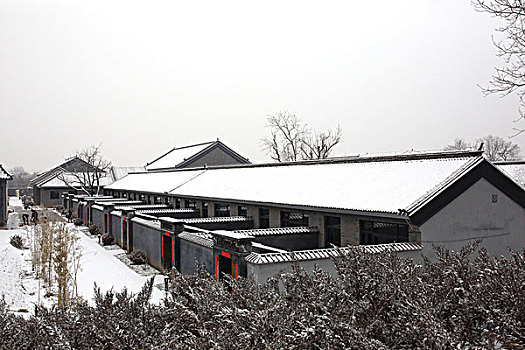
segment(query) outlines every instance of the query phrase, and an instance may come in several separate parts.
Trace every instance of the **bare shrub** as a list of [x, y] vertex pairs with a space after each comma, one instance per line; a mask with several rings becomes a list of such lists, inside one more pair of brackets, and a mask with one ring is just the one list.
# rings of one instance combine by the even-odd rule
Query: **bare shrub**
[[133, 264], [140, 265], [147, 263], [147, 258], [145, 254], [142, 251], [138, 250], [133, 250], [129, 255], [128, 253], [128, 258], [130, 259]]
[[102, 244], [104, 246], [112, 245], [114, 241], [114, 237], [110, 234], [108, 233], [104, 233], [101, 238]]
[[21, 235], [17, 234], [16, 234], [10, 237], [10, 244], [14, 247], [18, 249], [22, 249], [24, 244], [24, 241]]

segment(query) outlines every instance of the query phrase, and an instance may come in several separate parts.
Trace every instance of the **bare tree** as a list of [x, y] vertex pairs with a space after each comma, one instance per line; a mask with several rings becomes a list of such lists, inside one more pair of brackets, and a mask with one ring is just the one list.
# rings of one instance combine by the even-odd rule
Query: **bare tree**
[[342, 131], [340, 125], [333, 129], [329, 129], [325, 131], [312, 130], [295, 115], [285, 111], [279, 112], [274, 115], [269, 115], [266, 127], [270, 129], [270, 136], [261, 140], [261, 148], [274, 160], [278, 162], [303, 160], [312, 159], [323, 159], [328, 157], [335, 146], [341, 142]]
[[82, 161], [77, 163], [76, 164], [73, 169], [67, 172], [63, 172], [58, 175], [58, 178], [64, 182], [70, 187], [78, 191], [80, 191], [88, 195], [98, 195], [101, 188], [101, 179], [104, 177], [111, 166], [111, 162], [105, 159], [100, 152], [101, 145], [96, 146], [89, 146], [80, 151], [77, 151], [75, 157]]
[[500, 161], [515, 160], [520, 158], [520, 147], [514, 143], [509, 140], [505, 140], [498, 136], [489, 135], [475, 141], [479, 144], [483, 143], [483, 149], [485, 154], [489, 160], [494, 161]]
[[18, 166], [11, 169], [10, 169], [9, 173], [13, 175], [13, 180], [8, 182], [9, 189], [10, 188], [28, 188], [30, 179], [35, 177], [38, 175], [35, 173], [31, 174], [28, 172], [22, 167]]
[[[503, 67], [495, 69], [495, 73], [492, 78], [488, 87], [482, 89], [485, 94], [499, 94], [506, 96], [514, 92], [517, 94], [521, 101], [519, 111], [520, 117], [515, 121], [525, 120], [525, 3], [521, 0], [473, 0], [473, 4], [478, 11], [485, 12], [503, 21], [503, 24], [496, 30], [505, 36], [504, 40], [497, 41], [493, 39], [494, 44], [498, 50], [497, 55], [503, 59], [505, 63]], [[518, 134], [525, 131], [523, 127], [513, 128]]]
[[470, 143], [464, 140], [465, 139], [456, 138], [452, 144], [447, 145], [444, 149], [447, 150], [466, 150], [478, 148], [483, 150], [487, 158], [492, 161], [497, 161], [514, 160], [520, 158], [520, 147], [516, 144], [509, 140], [506, 140], [498, 136], [488, 135], [484, 137], [476, 139], [476, 141]]
[[445, 150], [467, 150], [472, 148], [473, 146], [469, 143], [463, 139], [459, 138], [456, 138], [452, 144], [447, 145], [444, 149]]

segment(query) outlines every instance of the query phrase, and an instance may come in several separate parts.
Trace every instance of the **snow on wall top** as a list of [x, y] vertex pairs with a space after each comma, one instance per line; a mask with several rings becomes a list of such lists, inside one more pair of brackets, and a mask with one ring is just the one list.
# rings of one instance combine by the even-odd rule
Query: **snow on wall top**
[[206, 143], [198, 144], [184, 147], [174, 148], [170, 151], [162, 156], [153, 161], [145, 166], [146, 170], [160, 169], [167, 168], [171, 168], [175, 167], [179, 164], [190, 158], [210, 146], [214, 142], [208, 142]]
[[412, 208], [424, 198], [435, 193], [462, 174], [467, 169], [482, 160], [482, 155], [466, 155], [431, 157], [399, 158], [358, 161], [300, 163], [292, 165], [252, 166], [213, 168], [188, 171], [176, 171], [142, 174], [131, 174], [107, 188], [164, 193], [181, 196], [191, 196], [246, 201], [366, 211], [397, 213], [399, 209]]
[[525, 161], [521, 161], [519, 162], [514, 162], [496, 163], [496, 167], [503, 171], [516, 181], [520, 185], [525, 188]]

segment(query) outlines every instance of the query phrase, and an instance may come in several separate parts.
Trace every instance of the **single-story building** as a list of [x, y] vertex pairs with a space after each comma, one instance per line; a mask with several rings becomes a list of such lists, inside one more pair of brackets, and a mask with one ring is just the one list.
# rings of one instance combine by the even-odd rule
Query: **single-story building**
[[207, 167], [188, 169], [153, 170], [143, 173], [133, 173], [106, 187], [105, 194], [133, 198], [154, 198], [156, 202], [169, 203], [178, 208], [198, 208], [202, 217], [247, 216], [253, 218], [254, 227], [259, 229], [300, 226], [314, 226], [319, 228], [318, 248], [409, 242], [423, 243], [422, 255], [432, 257], [433, 243], [457, 250], [465, 244], [478, 240], [493, 254], [505, 254], [507, 248], [525, 248], [525, 190], [498, 168], [486, 160], [480, 151], [453, 151], [425, 153], [358, 157], [299, 162]]

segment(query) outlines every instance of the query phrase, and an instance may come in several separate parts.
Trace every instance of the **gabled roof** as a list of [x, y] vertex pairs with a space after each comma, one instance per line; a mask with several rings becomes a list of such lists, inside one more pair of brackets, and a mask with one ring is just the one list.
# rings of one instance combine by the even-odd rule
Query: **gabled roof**
[[66, 172], [78, 171], [86, 169], [91, 169], [94, 167], [82, 159], [76, 157], [72, 157], [67, 159], [63, 162], [53, 167], [39, 173], [37, 175], [34, 179], [30, 180], [30, 184], [34, 186], [39, 186], [40, 184], [45, 182], [59, 173]]
[[1, 164], [0, 165], [0, 180], [11, 180], [13, 179], [11, 174], [10, 174], [5, 170]]
[[515, 161], [495, 162], [496, 167], [501, 170], [507, 174], [523, 187], [525, 188], [525, 159], [520, 161]]
[[[480, 152], [460, 152], [455, 151], [417, 154], [391, 155], [376, 157], [370, 156], [287, 163], [278, 163], [212, 167], [188, 170], [176, 170], [131, 174], [106, 188], [111, 189], [158, 193], [191, 198], [213, 199], [260, 205], [272, 205], [287, 206], [304, 210], [322, 209], [326, 211], [349, 212], [359, 214], [407, 217], [417, 212], [429, 202], [440, 196], [442, 192], [481, 164], [485, 164], [482, 171], [497, 172], [493, 176], [510, 180], [485, 159]], [[518, 196], [525, 196], [522, 189]], [[516, 201], [521, 204], [521, 198]]]
[[191, 165], [196, 160], [214, 149], [218, 148], [225, 152], [239, 163], [242, 164], [249, 164], [249, 161], [218, 140], [217, 141], [201, 143], [182, 147], [175, 147], [166, 153], [157, 158], [145, 166], [146, 170], [152, 170], [176, 168], [183, 168]]
[[[78, 179], [73, 173], [67, 172], [55, 172], [57, 173], [52, 173], [45, 177], [44, 177], [34, 184], [35, 185], [41, 188], [56, 188], [67, 187], [69, 188], [73, 186], [76, 187], [80, 186]], [[108, 175], [100, 178], [100, 186], [105, 186], [113, 183], [113, 179]]]

